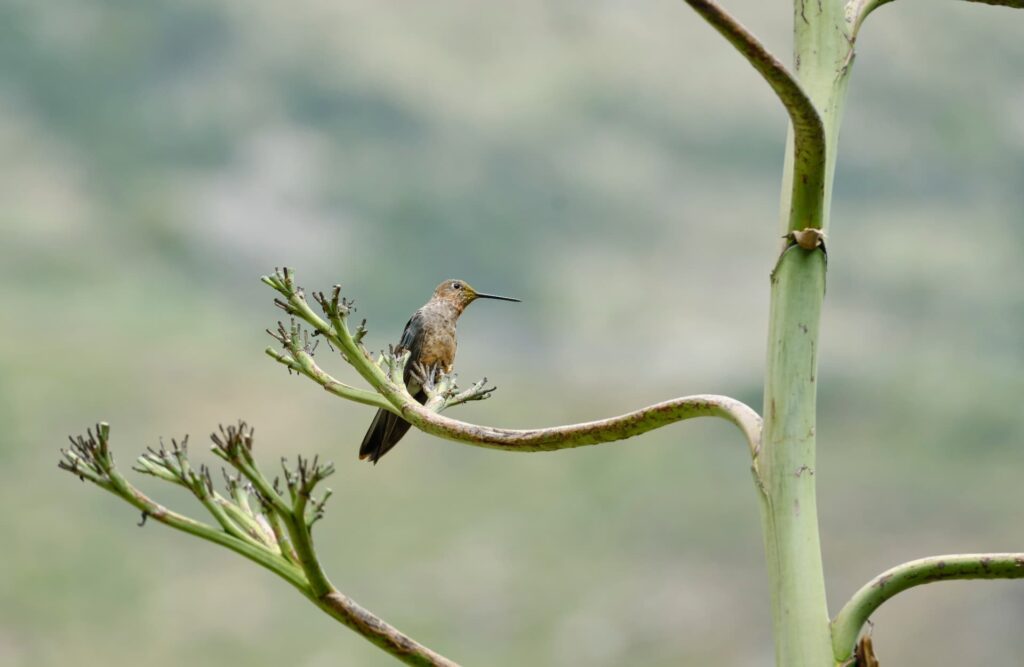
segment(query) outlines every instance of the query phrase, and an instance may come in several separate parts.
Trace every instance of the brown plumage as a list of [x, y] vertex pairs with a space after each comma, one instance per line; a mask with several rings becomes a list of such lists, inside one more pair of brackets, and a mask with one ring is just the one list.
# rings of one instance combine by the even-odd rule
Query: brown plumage
[[[436, 288], [430, 300], [414, 313], [406, 325], [399, 343], [395, 350], [399, 355], [407, 350], [410, 354], [404, 373], [404, 382], [411, 395], [420, 403], [424, 403], [427, 397], [415, 376], [414, 369], [418, 367], [428, 372], [435, 370], [446, 374], [452, 371], [457, 347], [456, 326], [458, 318], [469, 304], [479, 298], [515, 301], [519, 299], [479, 293], [462, 280], [446, 280]], [[359, 459], [368, 459], [375, 463], [396, 444], [410, 428], [410, 424], [398, 416], [385, 410], [378, 410], [362, 442], [359, 453]]]

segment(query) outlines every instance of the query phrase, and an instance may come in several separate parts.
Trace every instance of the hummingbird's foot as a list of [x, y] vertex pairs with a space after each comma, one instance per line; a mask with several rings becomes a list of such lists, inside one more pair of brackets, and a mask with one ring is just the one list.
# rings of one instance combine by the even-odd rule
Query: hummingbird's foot
[[432, 396], [438, 392], [438, 382], [439, 368], [437, 364], [427, 365], [417, 361], [412, 363], [411, 370], [411, 375], [421, 386], [428, 396]]
[[410, 377], [422, 386], [427, 385], [427, 375], [425, 366], [417, 361], [413, 361], [410, 367]]

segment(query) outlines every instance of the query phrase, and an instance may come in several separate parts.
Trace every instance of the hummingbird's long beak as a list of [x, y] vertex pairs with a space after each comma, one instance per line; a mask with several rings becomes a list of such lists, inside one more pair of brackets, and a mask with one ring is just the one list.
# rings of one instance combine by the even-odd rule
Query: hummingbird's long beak
[[479, 293], [476, 293], [476, 298], [489, 299], [500, 300], [514, 302], [521, 302], [521, 300], [514, 298], [503, 296]]

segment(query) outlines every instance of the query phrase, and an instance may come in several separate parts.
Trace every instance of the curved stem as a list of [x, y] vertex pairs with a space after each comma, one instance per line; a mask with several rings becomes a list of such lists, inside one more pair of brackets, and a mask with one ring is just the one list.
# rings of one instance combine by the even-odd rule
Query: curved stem
[[[893, 0], [851, 0], [848, 5], [853, 17], [855, 27], [854, 34], [858, 31], [863, 22], [874, 10], [883, 5], [895, 1]], [[1002, 6], [1019, 9], [1024, 8], [1024, 0], [965, 0], [965, 1], [996, 6]]]
[[715, 395], [696, 395], [669, 400], [618, 416], [589, 422], [547, 428], [529, 429], [505, 429], [471, 424], [452, 419], [425, 409], [414, 401], [404, 406], [402, 416], [422, 430], [440, 437], [489, 448], [513, 451], [551, 451], [623, 440], [677, 422], [698, 417], [714, 416], [726, 419], [741, 429], [748, 442], [752, 457], [756, 457], [759, 450], [761, 419], [751, 408], [732, 398]]
[[[615, 417], [584, 423], [537, 429], [505, 429], [476, 425], [446, 417], [418, 403], [403, 386], [396, 384], [351, 335], [343, 317], [334, 312], [329, 323], [314, 312], [287, 272], [285, 281], [278, 277], [264, 277], [263, 281], [286, 297], [290, 313], [302, 319], [333, 344], [354, 368], [379, 394], [380, 401], [361, 400], [401, 416], [419, 429], [442, 438], [488, 448], [527, 452], [551, 451], [623, 440], [679, 421], [706, 416], [720, 417], [736, 425], [745, 436], [751, 455], [756, 458], [760, 449], [762, 421], [756, 411], [738, 400], [718, 395], [698, 395], [672, 399]], [[350, 392], [335, 390], [342, 384], [320, 368], [309, 354], [294, 339], [285, 343], [291, 357], [267, 348], [267, 354], [282, 364], [307, 376], [329, 391], [345, 398], [351, 398]]]
[[853, 34], [856, 35], [864, 21], [874, 10], [883, 5], [891, 2], [894, 0], [853, 0], [848, 4], [849, 10], [849, 14], [852, 18], [854, 27]]
[[754, 35], [713, 0], [684, 0], [733, 45], [763, 77], [786, 108], [792, 124], [794, 135], [794, 158], [797, 177], [793, 179], [789, 231], [819, 226], [823, 217], [821, 213], [824, 200], [826, 173], [826, 138], [823, 122], [813, 102], [797, 80], [789, 71]]
[[[425, 408], [405, 392], [399, 391], [389, 382], [369, 375], [390, 402], [384, 407], [428, 433], [451, 440], [488, 448], [525, 452], [552, 451], [623, 440], [677, 422], [698, 417], [715, 416], [725, 419], [738, 427], [746, 437], [752, 457], [756, 457], [760, 446], [761, 418], [753, 409], [737, 400], [720, 395], [698, 395], [672, 399], [618, 416], [595, 421], [539, 429], [507, 429], [477, 425], [449, 418]], [[304, 374], [326, 388], [337, 382], [308, 358], [304, 361], [313, 371]], [[287, 365], [287, 359], [278, 359]]]
[[865, 622], [880, 605], [897, 594], [913, 587], [938, 581], [976, 579], [1011, 579], [1024, 578], [1024, 553], [993, 553], [989, 554], [962, 554], [935, 556], [907, 562], [890, 569], [879, 575], [856, 592], [832, 621], [834, 653], [839, 663], [852, 657], [855, 643]]

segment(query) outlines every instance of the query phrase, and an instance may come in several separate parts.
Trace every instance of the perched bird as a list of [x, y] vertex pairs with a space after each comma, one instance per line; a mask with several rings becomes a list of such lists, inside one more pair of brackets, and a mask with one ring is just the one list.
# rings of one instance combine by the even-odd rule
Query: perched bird
[[[479, 293], [463, 280], [446, 280], [436, 288], [430, 300], [415, 312], [407, 323], [395, 353], [400, 354], [408, 351], [410, 355], [404, 371], [404, 382], [410, 394], [421, 404], [428, 398], [422, 388], [416, 369], [430, 371], [436, 370], [446, 374], [452, 371], [457, 346], [456, 325], [458, 318], [469, 304], [478, 299], [492, 299], [516, 302], [520, 300], [508, 297]], [[395, 445], [410, 428], [410, 424], [400, 417], [382, 409], [377, 412], [362, 442], [359, 453], [359, 459], [368, 459], [375, 463]]]

